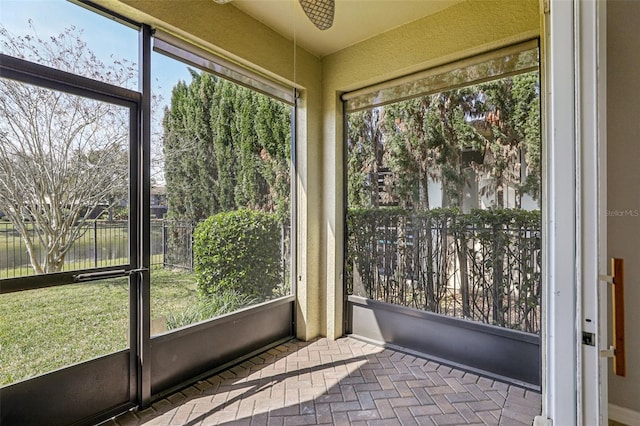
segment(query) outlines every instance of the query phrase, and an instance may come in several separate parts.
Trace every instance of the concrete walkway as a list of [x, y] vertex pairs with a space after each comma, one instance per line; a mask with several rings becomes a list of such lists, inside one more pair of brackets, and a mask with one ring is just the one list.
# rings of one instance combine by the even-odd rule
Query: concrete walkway
[[321, 339], [311, 342], [292, 341], [272, 349], [157, 402], [146, 410], [129, 412], [110, 421], [108, 425], [263, 425], [300, 425], [323, 424], [346, 425], [530, 425], [541, 409], [541, 398], [539, 394], [449, 367], [424, 359], [362, 342], [352, 338], [335, 340]]

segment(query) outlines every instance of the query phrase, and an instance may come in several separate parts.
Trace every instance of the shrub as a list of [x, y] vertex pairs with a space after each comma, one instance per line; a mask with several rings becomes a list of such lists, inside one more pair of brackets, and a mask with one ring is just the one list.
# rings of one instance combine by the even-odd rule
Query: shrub
[[202, 296], [215, 295], [229, 290], [236, 291], [241, 295], [266, 300], [272, 296], [274, 289], [282, 282], [281, 243], [281, 234], [279, 222], [274, 214], [247, 210], [239, 210], [230, 212], [224, 212], [210, 217], [196, 227], [194, 234], [194, 266], [199, 292]]

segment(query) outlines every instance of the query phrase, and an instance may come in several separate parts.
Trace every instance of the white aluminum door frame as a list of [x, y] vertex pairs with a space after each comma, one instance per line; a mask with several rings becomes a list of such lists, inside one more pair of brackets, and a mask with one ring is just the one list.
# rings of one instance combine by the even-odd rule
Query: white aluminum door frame
[[608, 394], [607, 390], [608, 358], [601, 356], [601, 351], [607, 349], [607, 283], [598, 277], [607, 274], [606, 205], [606, 0], [584, 0], [575, 3], [577, 25], [575, 32], [578, 70], [576, 74], [577, 100], [577, 138], [580, 148], [580, 155], [577, 160], [579, 176], [578, 196], [581, 201], [578, 213], [580, 251], [578, 277], [581, 304], [578, 310], [578, 331], [592, 334], [595, 338], [592, 345], [581, 343], [580, 357], [581, 363], [578, 378], [581, 386], [578, 390], [579, 424], [590, 425], [606, 425], [608, 421]]
[[[544, 0], [543, 74], [546, 78], [543, 87], [544, 123], [543, 218], [545, 289], [543, 293], [543, 328], [542, 339], [543, 361], [543, 411], [534, 424], [577, 425], [607, 424], [606, 363], [599, 355], [606, 344], [606, 310], [599, 296], [603, 284], [598, 281], [598, 275], [605, 271], [606, 235], [606, 168], [606, 84], [606, 2], [593, 0]], [[583, 331], [594, 335], [594, 346], [582, 345]]]

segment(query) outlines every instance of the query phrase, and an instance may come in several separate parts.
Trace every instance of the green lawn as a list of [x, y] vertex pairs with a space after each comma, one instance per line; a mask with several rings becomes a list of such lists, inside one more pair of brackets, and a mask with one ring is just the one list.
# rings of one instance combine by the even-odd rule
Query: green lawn
[[[123, 349], [128, 348], [129, 308], [128, 283], [126, 277], [83, 284], [76, 284], [0, 295], [0, 385], [8, 384], [72, 364]], [[178, 312], [198, 302], [194, 275], [160, 269], [152, 269], [151, 292], [152, 318], [162, 318], [173, 312]]]

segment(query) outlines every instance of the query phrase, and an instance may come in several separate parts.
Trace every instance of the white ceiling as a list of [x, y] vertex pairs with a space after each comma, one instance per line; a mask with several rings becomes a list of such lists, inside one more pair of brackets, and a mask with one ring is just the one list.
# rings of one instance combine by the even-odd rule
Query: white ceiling
[[335, 0], [335, 15], [333, 27], [323, 31], [316, 28], [307, 18], [297, 0], [232, 0], [232, 5], [291, 40], [295, 40], [297, 44], [318, 57], [322, 57], [381, 33], [437, 12], [466, 0]]

